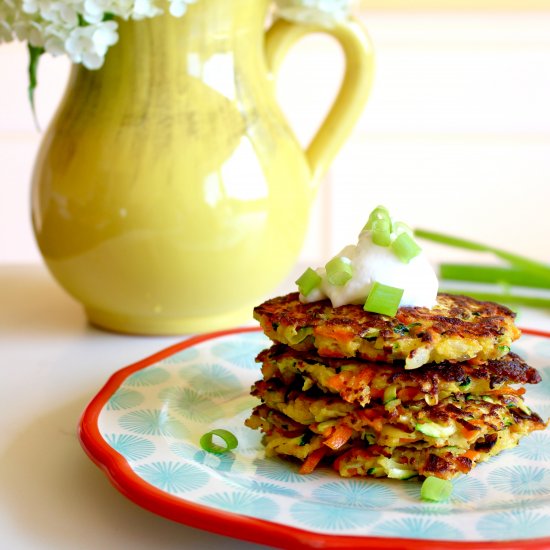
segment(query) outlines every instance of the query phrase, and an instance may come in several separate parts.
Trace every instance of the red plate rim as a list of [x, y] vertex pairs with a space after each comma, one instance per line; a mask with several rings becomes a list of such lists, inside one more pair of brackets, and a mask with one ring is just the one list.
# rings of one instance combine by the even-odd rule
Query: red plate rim
[[[256, 327], [245, 327], [215, 332], [192, 337], [130, 365], [114, 373], [85, 409], [79, 423], [78, 434], [82, 447], [93, 462], [102, 469], [116, 489], [139, 506], [165, 518], [193, 527], [238, 539], [277, 547], [302, 549], [313, 548], [340, 550], [356, 549], [360, 547], [384, 550], [454, 550], [462, 549], [475, 550], [493, 549], [544, 550], [550, 548], [550, 537], [489, 542], [483, 541], [456, 541], [329, 535], [312, 532], [268, 521], [222, 511], [175, 497], [147, 483], [132, 470], [124, 457], [109, 446], [100, 433], [98, 425], [99, 414], [111, 396], [129, 375], [176, 353], [208, 340], [235, 334], [261, 331]], [[550, 338], [550, 332], [527, 328], [521, 329], [524, 334]]]

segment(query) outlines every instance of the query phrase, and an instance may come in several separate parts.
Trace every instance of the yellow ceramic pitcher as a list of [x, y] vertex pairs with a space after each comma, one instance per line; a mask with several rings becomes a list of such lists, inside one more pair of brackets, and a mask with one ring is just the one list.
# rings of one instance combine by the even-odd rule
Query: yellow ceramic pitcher
[[296, 259], [303, 243], [311, 206], [319, 181], [361, 112], [368, 94], [372, 75], [372, 51], [366, 34], [355, 21], [338, 22], [329, 31], [342, 45], [348, 68], [334, 105], [308, 149], [303, 151], [276, 103], [272, 74], [291, 45], [305, 34], [322, 30], [279, 20], [265, 33], [268, 0], [200, 0], [180, 19], [167, 15], [136, 22], [120, 22], [118, 44], [108, 51], [104, 66], [96, 72], [74, 65], [65, 96], [45, 136], [34, 168], [32, 201], [35, 235], [48, 268], [61, 285], [84, 306], [91, 323], [118, 331], [149, 334], [197, 332], [237, 325], [251, 318], [251, 308], [282, 281]]

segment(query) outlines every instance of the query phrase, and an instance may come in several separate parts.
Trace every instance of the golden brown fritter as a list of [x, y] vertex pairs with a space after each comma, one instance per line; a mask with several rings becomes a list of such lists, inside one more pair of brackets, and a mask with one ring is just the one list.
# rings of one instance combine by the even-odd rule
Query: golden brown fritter
[[[406, 479], [418, 475], [433, 475], [446, 479], [468, 472], [478, 463], [516, 445], [522, 437], [536, 430], [546, 429], [546, 425], [536, 413], [531, 412], [517, 396], [503, 395], [488, 402], [481, 399], [449, 398], [435, 407], [422, 405], [399, 411], [399, 415], [373, 407], [365, 408], [357, 407], [351, 412], [343, 412], [351, 406], [343, 403], [341, 409], [335, 400], [320, 399], [312, 409], [313, 401], [301, 396], [286, 401], [276, 395], [276, 389], [258, 391], [264, 396], [267, 402], [256, 407], [245, 425], [263, 431], [266, 456], [292, 457], [302, 462], [301, 473], [308, 473], [323, 459], [344, 477], [361, 476], [388, 477]], [[308, 415], [316, 415], [321, 422], [305, 423]], [[285, 405], [292, 418], [284, 413]]]
[[405, 370], [398, 365], [356, 359], [326, 358], [311, 352], [300, 352], [281, 344], [276, 344], [258, 354], [256, 361], [262, 363], [263, 380], [278, 379], [287, 386], [299, 384], [304, 391], [314, 386], [328, 394], [337, 394], [345, 401], [365, 406], [373, 400], [386, 401], [399, 398], [402, 402], [423, 400], [432, 406], [451, 394], [466, 393], [473, 395], [487, 395], [511, 384], [535, 384], [541, 381], [540, 374], [514, 353], [480, 364], [466, 362], [456, 363], [445, 362], [428, 364], [413, 370]]
[[416, 307], [401, 307], [394, 318], [364, 311], [361, 305], [345, 305], [334, 309], [328, 300], [306, 304], [300, 303], [297, 292], [287, 295], [269, 300], [254, 309], [254, 316], [260, 323], [266, 335], [272, 339], [300, 351], [316, 350], [319, 355], [326, 357], [356, 357], [361, 359], [386, 362], [405, 360], [405, 369], [415, 369], [427, 363], [449, 361], [455, 362], [475, 359], [481, 362], [500, 358], [508, 353], [511, 343], [521, 335], [514, 323], [515, 314], [506, 307], [490, 302], [482, 302], [466, 296], [439, 294], [436, 306], [431, 309]]
[[535, 430], [546, 427], [540, 417], [526, 406], [519, 392], [510, 388], [486, 395], [459, 394], [447, 397], [435, 405], [429, 405], [422, 400], [405, 403], [397, 398], [385, 404], [379, 403], [364, 407], [351, 404], [335, 396], [302, 391], [284, 386], [277, 379], [256, 382], [253, 393], [269, 409], [283, 414], [288, 420], [306, 426], [310, 432], [326, 437], [343, 425], [347, 430], [350, 440], [359, 439], [383, 446], [396, 447], [405, 444], [415, 444], [420, 442], [433, 447], [452, 446], [467, 450], [480, 439], [523, 421], [529, 421]]

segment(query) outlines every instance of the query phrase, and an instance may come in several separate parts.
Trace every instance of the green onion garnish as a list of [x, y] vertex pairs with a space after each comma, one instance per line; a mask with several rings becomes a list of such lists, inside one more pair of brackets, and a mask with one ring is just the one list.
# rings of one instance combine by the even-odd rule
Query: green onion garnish
[[320, 285], [322, 279], [313, 269], [308, 267], [304, 273], [294, 282], [297, 284], [299, 291], [302, 295], [307, 297], [312, 291]]
[[[200, 445], [202, 449], [208, 452], [218, 454], [222, 454], [236, 448], [238, 444], [237, 438], [230, 432], [224, 429], [215, 429], [204, 434], [200, 439]], [[213, 437], [216, 436], [225, 442], [225, 446], [219, 445], [213, 442]]]
[[373, 222], [371, 227], [372, 235], [372, 239], [373, 243], [379, 246], [388, 247], [391, 242], [391, 221], [384, 219], [378, 219]]
[[372, 230], [374, 222], [380, 220], [387, 221], [390, 225], [390, 233], [391, 231], [391, 221], [388, 210], [383, 206], [379, 205], [370, 214], [367, 222], [363, 229], [364, 230]]
[[396, 315], [404, 290], [402, 289], [382, 284], [375, 281], [364, 305], [364, 310], [392, 317]]
[[409, 263], [411, 259], [419, 255], [422, 249], [421, 248], [410, 234], [403, 232], [391, 243], [391, 248], [395, 255], [404, 263]]
[[453, 485], [451, 481], [442, 479], [434, 476], [430, 476], [426, 478], [421, 487], [421, 498], [424, 500], [436, 501], [437, 502], [447, 500], [450, 496], [453, 489]]
[[398, 236], [403, 233], [407, 233], [412, 236], [414, 234], [412, 229], [405, 223], [400, 221], [396, 221], [393, 225], [392, 229], [395, 235]]
[[335, 257], [327, 263], [325, 267], [328, 281], [331, 284], [337, 286], [343, 286], [353, 277], [353, 268], [351, 262], [351, 260], [345, 257]]

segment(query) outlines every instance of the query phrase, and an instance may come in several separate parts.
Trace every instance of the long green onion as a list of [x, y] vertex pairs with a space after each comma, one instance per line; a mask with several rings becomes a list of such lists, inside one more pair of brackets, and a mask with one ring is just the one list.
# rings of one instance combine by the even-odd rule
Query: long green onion
[[[204, 434], [200, 439], [200, 445], [202, 449], [208, 452], [218, 454], [222, 454], [231, 450], [238, 446], [238, 440], [230, 431], [223, 429], [215, 429]], [[213, 442], [214, 435], [222, 440], [225, 444], [224, 447]]]
[[514, 267], [497, 266], [478, 264], [442, 263], [439, 266], [439, 275], [441, 279], [483, 283], [504, 284], [525, 287], [545, 289], [550, 289], [550, 281], [536, 274]]
[[307, 297], [312, 291], [320, 285], [322, 279], [312, 268], [308, 267], [304, 272], [294, 283], [297, 284], [299, 291], [302, 295]]
[[353, 277], [353, 268], [350, 259], [345, 257], [335, 257], [327, 263], [325, 267], [328, 281], [331, 284], [337, 286], [343, 286]]
[[469, 240], [455, 237], [435, 232], [422, 229], [415, 229], [415, 236], [438, 243], [469, 250], [492, 253], [499, 258], [506, 261], [516, 268], [538, 275], [542, 279], [550, 282], [550, 266], [543, 263], [490, 246]]
[[392, 317], [396, 315], [404, 290], [402, 289], [382, 284], [375, 281], [364, 305], [364, 310]]
[[403, 232], [391, 243], [391, 248], [395, 255], [404, 263], [408, 263], [415, 257], [419, 255], [422, 249], [421, 248], [410, 234]]
[[451, 481], [442, 479], [434, 476], [428, 476], [422, 484], [420, 496], [424, 500], [440, 502], [448, 499], [452, 493], [453, 485]]

